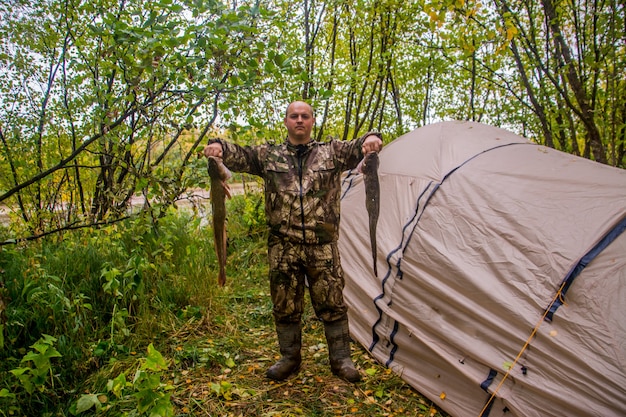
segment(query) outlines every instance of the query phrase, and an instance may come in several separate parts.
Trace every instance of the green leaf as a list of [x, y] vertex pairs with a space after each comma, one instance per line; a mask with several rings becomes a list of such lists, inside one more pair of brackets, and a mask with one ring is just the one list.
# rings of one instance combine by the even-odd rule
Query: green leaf
[[150, 411], [149, 417], [172, 417], [175, 415], [173, 406], [171, 403], [169, 394], [167, 394], [158, 399], [158, 400], [154, 406]]
[[159, 397], [159, 393], [151, 389], [145, 389], [135, 393], [134, 396], [137, 400], [137, 409], [140, 413], [144, 413], [148, 411]]
[[30, 371], [30, 368], [17, 368], [10, 370], [11, 371], [9, 372], [18, 377], [24, 374], [25, 372]]
[[323, 90], [322, 94], [321, 95], [321, 99], [323, 100], [327, 100], [332, 97], [333, 93], [333, 91], [331, 90]]
[[373, 376], [377, 373], [377, 369], [373, 367], [372, 367], [365, 370], [365, 373], [370, 376]]
[[123, 389], [126, 387], [127, 383], [126, 377], [123, 372], [114, 379], [108, 381], [107, 386], [107, 390], [113, 393], [117, 398], [121, 398]]
[[264, 66], [264, 70], [269, 74], [276, 72], [276, 67], [274, 63], [272, 61], [268, 60], [266, 60]]
[[158, 371], [165, 370], [168, 368], [167, 364], [161, 353], [155, 349], [152, 343], [148, 347], [148, 354], [145, 362], [142, 366], [142, 369], [146, 369], [154, 371]]
[[14, 399], [16, 398], [15, 394], [12, 393], [7, 390], [9, 389], [3, 388], [1, 389], [0, 390], [0, 398], [7, 398]]
[[35, 388], [31, 380], [33, 379], [32, 372], [31, 368], [18, 368], [8, 371], [18, 378], [24, 389], [30, 394], [34, 393]]
[[226, 359], [225, 364], [227, 367], [232, 368], [236, 366], [236, 365], [233, 359], [229, 357], [229, 358]]
[[230, 382], [226, 381], [222, 381], [220, 384], [221, 396], [222, 394], [223, 398], [229, 401], [232, 400], [232, 390], [233, 386]]
[[80, 397], [76, 404], [76, 413], [79, 414], [92, 408], [93, 407], [99, 408], [101, 403], [98, 398], [98, 395], [94, 394], [88, 394]]
[[220, 396], [221, 394], [221, 388], [220, 384], [211, 382], [210, 385], [211, 391], [215, 393], [216, 395]]

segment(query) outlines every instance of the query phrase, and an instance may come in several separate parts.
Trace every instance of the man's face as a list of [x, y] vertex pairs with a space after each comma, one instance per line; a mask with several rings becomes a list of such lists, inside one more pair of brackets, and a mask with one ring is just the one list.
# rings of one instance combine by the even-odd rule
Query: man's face
[[307, 103], [301, 102], [293, 102], [288, 108], [284, 122], [287, 129], [290, 142], [294, 144], [302, 144], [307, 143], [310, 139], [312, 128], [315, 122], [311, 108]]

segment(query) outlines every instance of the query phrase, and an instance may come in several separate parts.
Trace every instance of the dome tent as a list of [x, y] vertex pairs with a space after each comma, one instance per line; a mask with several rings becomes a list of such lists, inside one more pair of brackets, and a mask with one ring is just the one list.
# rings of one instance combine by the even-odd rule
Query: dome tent
[[626, 408], [626, 232], [626, 172], [533, 143], [510, 132], [479, 123], [454, 121], [433, 124], [415, 130], [387, 144], [380, 154], [379, 176], [381, 192], [377, 239], [378, 278], [373, 273], [362, 175], [350, 172], [343, 178], [342, 215], [339, 243], [346, 280], [345, 297], [349, 308], [351, 335], [377, 359], [402, 376], [404, 380], [452, 416], [625, 416]]

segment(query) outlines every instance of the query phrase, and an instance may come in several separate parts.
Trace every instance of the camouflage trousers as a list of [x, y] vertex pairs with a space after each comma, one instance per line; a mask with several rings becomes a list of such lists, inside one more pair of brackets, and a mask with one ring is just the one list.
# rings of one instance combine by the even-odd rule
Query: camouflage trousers
[[337, 243], [332, 243], [315, 245], [294, 243], [271, 237], [268, 249], [270, 287], [274, 318], [276, 323], [291, 323], [300, 322], [304, 308], [305, 278], [308, 284], [311, 301], [316, 316], [325, 322], [330, 322], [345, 318], [347, 313], [347, 307], [343, 300], [344, 277], [340, 262], [340, 257]]

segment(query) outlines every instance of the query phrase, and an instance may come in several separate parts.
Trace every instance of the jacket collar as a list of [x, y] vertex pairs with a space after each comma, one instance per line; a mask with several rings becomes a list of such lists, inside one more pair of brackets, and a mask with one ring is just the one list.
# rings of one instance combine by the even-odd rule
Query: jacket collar
[[313, 139], [309, 140], [310, 141], [305, 144], [303, 144], [295, 145], [289, 142], [288, 137], [287, 139], [286, 137], [285, 142], [289, 151], [295, 153], [299, 156], [301, 156], [308, 153], [314, 147], [316, 143]]

